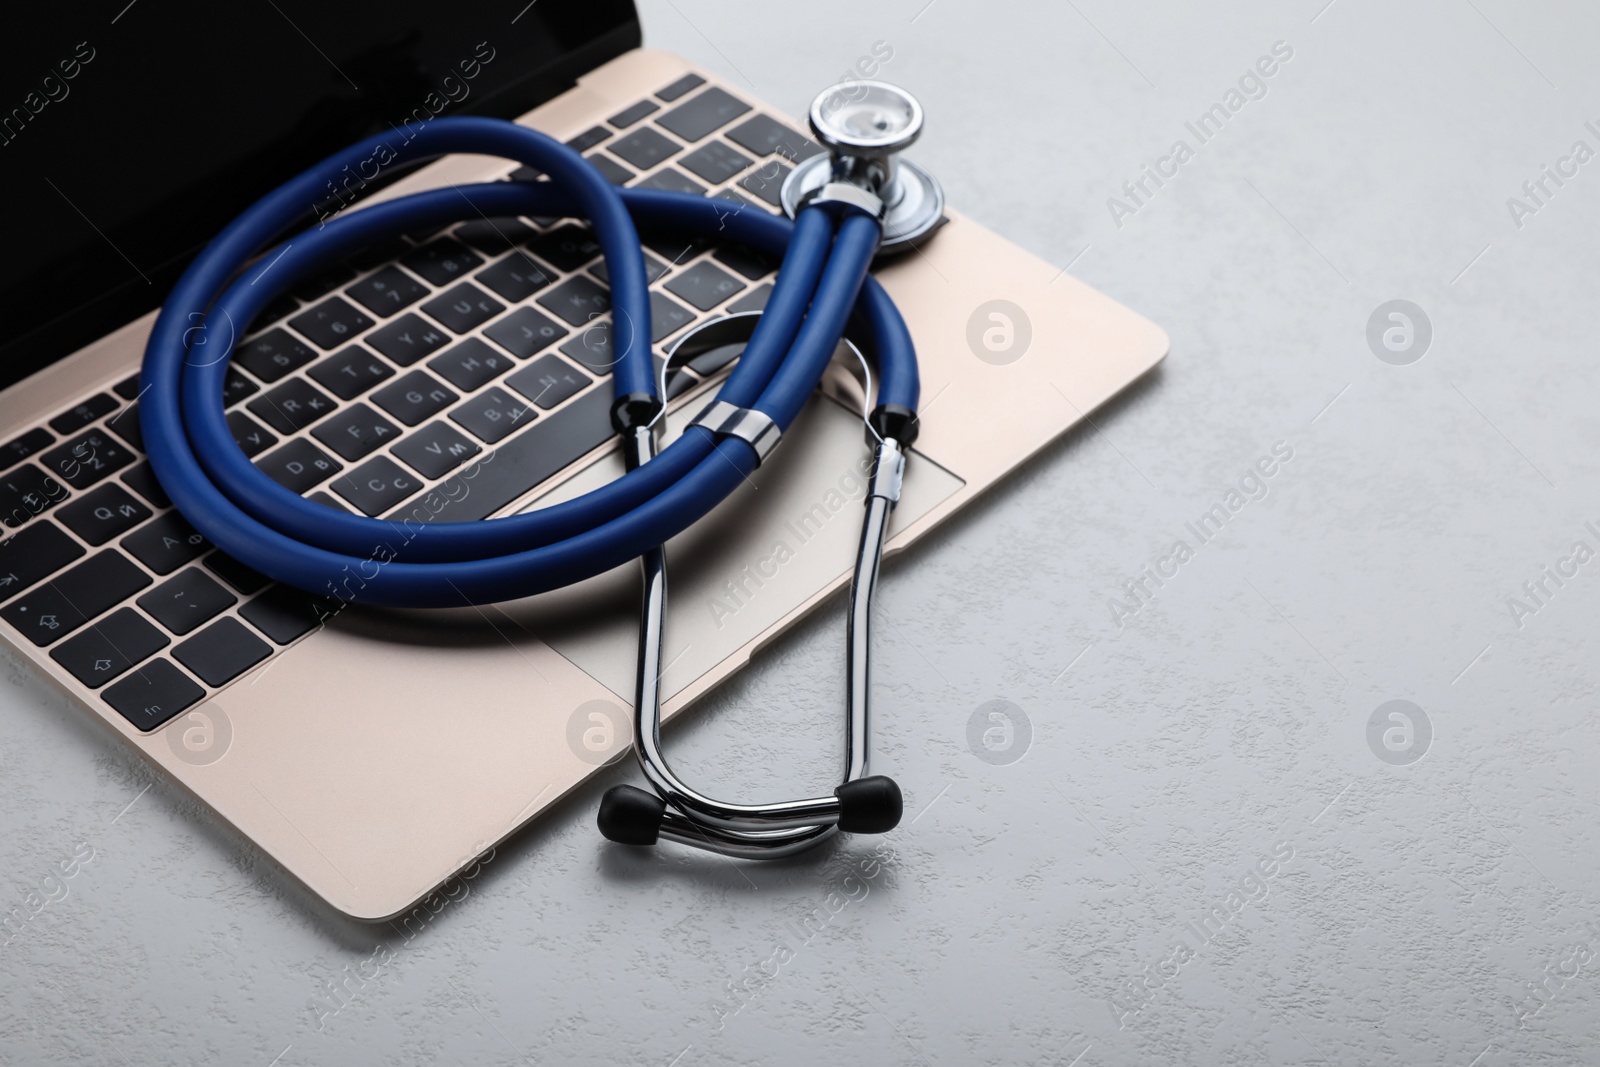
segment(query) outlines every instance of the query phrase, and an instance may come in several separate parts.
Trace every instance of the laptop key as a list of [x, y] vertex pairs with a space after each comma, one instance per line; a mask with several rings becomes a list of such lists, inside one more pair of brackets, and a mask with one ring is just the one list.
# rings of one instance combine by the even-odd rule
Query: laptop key
[[636, 176], [633, 172], [612, 160], [602, 153], [597, 152], [585, 157], [588, 161], [601, 175], [610, 184], [619, 186], [624, 185]]
[[299, 307], [299, 301], [287, 293], [280, 293], [262, 309], [248, 325], [249, 330], [257, 330], [287, 316]]
[[237, 370], [230, 366], [226, 372], [224, 382], [223, 401], [225, 407], [232, 406], [259, 391], [260, 387]]
[[[398, 236], [369, 246], [347, 257], [346, 262], [354, 269], [346, 276], [346, 280], [354, 277], [356, 273], [377, 268], [399, 258], [416, 246], [404, 237]], [[425, 240], [425, 236], [417, 235], [418, 242]]]
[[655, 252], [674, 265], [682, 264], [693, 258], [712, 244], [711, 240], [703, 234], [691, 234], [662, 231], [651, 233], [646, 233], [643, 238], [644, 247]]
[[688, 371], [680, 369], [673, 372], [668, 378], [666, 384], [666, 397], [669, 401], [674, 399], [698, 385], [700, 380]]
[[415, 431], [394, 447], [392, 451], [397, 457], [427, 478], [434, 479], [442, 477], [481, 451], [480, 447], [445, 422], [435, 422], [422, 429]]
[[590, 229], [572, 224], [565, 224], [552, 230], [540, 234], [527, 244], [528, 249], [543, 260], [555, 266], [559, 271], [570, 272], [580, 268], [600, 254], [600, 248]]
[[731, 313], [739, 313], [763, 310], [773, 291], [772, 283], [766, 283], [730, 304], [727, 309]]
[[687, 74], [654, 94], [663, 101], [671, 102], [680, 98], [704, 83], [705, 79], [695, 74]]
[[649, 100], [643, 100], [612, 116], [607, 120], [609, 124], [621, 129], [631, 126], [659, 109], [659, 105]]
[[300, 281], [291, 287], [291, 292], [301, 300], [308, 302], [316, 300], [326, 295], [355, 277], [357, 272], [346, 264], [335, 264], [314, 276]]
[[387, 457], [379, 455], [331, 482], [333, 491], [368, 516], [376, 516], [392, 508], [423, 488], [422, 481]]
[[772, 274], [778, 269], [779, 261], [761, 252], [740, 244], [724, 244], [714, 251], [712, 257], [750, 280], [760, 280]]
[[785, 181], [792, 169], [775, 161], [770, 161], [756, 171], [741, 179], [738, 183], [739, 187], [761, 199], [773, 207], [781, 207], [781, 191]]
[[442, 234], [452, 226], [447, 222], [430, 226], [424, 229], [410, 231], [406, 237], [401, 239], [401, 246], [390, 255], [381, 260], [376, 260], [370, 263], [366, 269], [376, 268], [384, 264], [387, 260], [394, 259], [408, 252], [410, 248], [419, 246]]
[[136, 592], [151, 584], [151, 578], [115, 549], [104, 549], [0, 609], [0, 615], [36, 646], [47, 646], [71, 633]]
[[376, 391], [371, 398], [376, 404], [408, 426], [414, 426], [447, 407], [459, 398], [457, 394], [442, 385], [423, 371], [412, 371], [395, 382]]
[[595, 126], [572, 138], [565, 142], [567, 146], [580, 153], [584, 152], [612, 136], [610, 131], [600, 126]]
[[269, 656], [272, 650], [270, 645], [263, 641], [236, 619], [226, 616], [194, 636], [178, 644], [172, 651], [172, 656], [213, 688], [224, 685]]
[[667, 167], [649, 176], [638, 183], [638, 187], [684, 193], [695, 195], [705, 195], [706, 187], [694, 181], [674, 168]]
[[166, 508], [171, 506], [171, 502], [156, 478], [148, 462], [143, 462], [121, 474], [122, 481], [156, 508]]
[[513, 216], [489, 219], [478, 219], [463, 223], [455, 229], [453, 236], [480, 252], [492, 256], [500, 255], [534, 235], [533, 229]]
[[211, 546], [178, 512], [167, 512], [121, 540], [120, 545], [147, 567], [159, 575], [165, 575], [207, 551]]
[[333, 411], [336, 405], [333, 400], [303, 379], [294, 378], [270, 390], [247, 405], [248, 410], [281, 434], [293, 434], [311, 425]]
[[117, 383], [113, 388], [113, 392], [124, 400], [134, 400], [140, 395], [140, 376], [135, 374]]
[[[744, 210], [758, 211], [763, 209], [758, 208], [754, 201], [731, 189], [724, 188], [710, 194], [711, 198], [721, 200], [736, 206], [735, 209], [720, 218], [734, 217]], [[744, 180], [740, 180], [742, 185]]]
[[181, 635], [189, 633], [236, 602], [236, 598], [205, 572], [196, 567], [188, 567], [138, 598], [138, 605], [174, 634]]
[[351, 340], [373, 324], [373, 320], [340, 297], [333, 297], [289, 320], [289, 324], [324, 350], [331, 350]]
[[799, 162], [824, 151], [821, 146], [779, 122], [766, 115], [759, 114], [734, 127], [725, 134], [730, 140], [758, 156], [777, 155], [792, 162]]
[[317, 628], [331, 608], [330, 602], [285, 585], [276, 585], [239, 608], [239, 614], [278, 645], [286, 645]]
[[57, 646], [50, 654], [53, 659], [86, 686], [96, 688], [114, 679], [170, 643], [170, 639], [131, 608], [124, 607], [93, 624], [84, 632]]
[[293, 492], [302, 494], [342, 469], [342, 465], [304, 439], [295, 439], [255, 463], [257, 467], [278, 483]]
[[754, 161], [719, 141], [712, 141], [681, 159], [679, 165], [712, 185], [719, 184], [730, 179], [751, 166]]
[[548, 317], [531, 308], [524, 307], [515, 310], [505, 317], [485, 328], [484, 333], [518, 358], [526, 358], [545, 348], [568, 333], [567, 329]]
[[612, 349], [609, 322], [601, 322], [561, 346], [560, 351], [595, 375], [603, 377], [611, 374], [616, 357]]
[[497, 446], [492, 459], [448, 479], [427, 494], [428, 507], [413, 506], [409, 513], [396, 513], [395, 518], [411, 517], [424, 522], [472, 521], [485, 518], [610, 439], [615, 435], [610, 422], [611, 394], [605, 389], [588, 389], [565, 407], [543, 418]]
[[138, 404], [134, 403], [126, 407], [115, 415], [106, 420], [106, 427], [119, 437], [137, 452], [145, 452]]
[[652, 291], [650, 297], [652, 332], [652, 342], [658, 342], [693, 321], [696, 315], [660, 293]]
[[750, 106], [718, 87], [712, 87], [659, 117], [654, 122], [686, 141], [697, 141], [741, 115], [751, 110]]
[[252, 458], [278, 442], [278, 438], [253, 420], [244, 411], [233, 411], [226, 414], [226, 421], [235, 441], [248, 458]]
[[507, 378], [506, 384], [529, 399], [540, 409], [549, 410], [589, 385], [592, 379], [557, 355], [546, 355]]
[[284, 329], [278, 328], [268, 331], [241, 346], [234, 354], [233, 361], [264, 382], [271, 383], [314, 359], [314, 351]]
[[704, 378], [709, 378], [741, 355], [745, 347], [741, 342], [732, 344], [725, 344], [701, 353], [688, 360], [686, 366], [696, 374]]
[[204, 697], [205, 690], [170, 662], [157, 658], [143, 665], [126, 678], [111, 685], [103, 691], [102, 698], [141, 732], [152, 731]]
[[539, 297], [537, 303], [558, 315], [571, 325], [582, 325], [610, 310], [611, 304], [608, 290], [589, 278], [581, 275], [570, 279]]
[[351, 400], [370, 388], [394, 375], [393, 369], [359, 345], [353, 345], [328, 357], [306, 373], [342, 400]]
[[322, 423], [312, 435], [347, 460], [353, 461], [361, 459], [392, 439], [398, 438], [402, 431], [366, 404], [355, 404]]
[[471, 398], [450, 414], [450, 418], [487, 443], [495, 444], [533, 419], [536, 415], [530, 406], [498, 387], [493, 387]]
[[40, 460], [46, 468], [75, 489], [84, 489], [135, 461], [135, 455], [121, 444], [99, 431], [91, 430], [45, 453]]
[[66, 499], [68, 491], [61, 483], [33, 464], [11, 471], [0, 479], [0, 521], [7, 527], [17, 527]]
[[368, 310], [381, 317], [387, 317], [403, 309], [429, 293], [429, 289], [397, 267], [389, 266], [345, 289], [345, 293]]
[[430, 361], [427, 367], [464, 392], [472, 392], [515, 365], [513, 360], [477, 338], [468, 338]]
[[402, 257], [401, 264], [437, 287], [444, 287], [461, 279], [483, 262], [481, 257], [453, 239], [443, 238], [429, 243]]
[[648, 125], [613, 141], [607, 146], [607, 150], [640, 170], [648, 170], [681, 151], [683, 146]]
[[266, 587], [272, 580], [220, 551], [210, 553], [203, 561], [204, 565], [242, 595], [249, 596]]
[[464, 334], [503, 311], [505, 306], [471, 284], [464, 281], [422, 305], [422, 310], [455, 333]]
[[745, 288], [745, 284], [711, 262], [702, 261], [684, 271], [666, 283], [665, 288], [702, 311], [709, 311]]
[[428, 323], [414, 313], [409, 313], [386, 326], [366, 336], [365, 341], [399, 366], [408, 366], [449, 342], [449, 335], [438, 327]]
[[109, 483], [98, 488], [62, 507], [57, 516], [61, 522], [91, 546], [98, 546], [125, 532], [151, 516], [152, 512], [116, 483]]
[[8, 469], [52, 444], [55, 439], [53, 435], [40, 426], [0, 446], [0, 470]]
[[[669, 271], [668, 266], [659, 259], [648, 253], [644, 253], [643, 258], [648, 283], [653, 283]], [[590, 271], [603, 283], [610, 284], [606, 262], [602, 259], [594, 264]]]
[[110, 395], [102, 393], [89, 398], [63, 413], [50, 420], [50, 426], [56, 433], [64, 435], [78, 430], [118, 407], [118, 401]]
[[518, 251], [493, 264], [475, 276], [476, 280], [485, 285], [507, 300], [518, 303], [553, 282], [552, 277], [530, 257], [525, 253]]
[[9, 599], [61, 568], [85, 555], [85, 551], [52, 521], [43, 520], [0, 542], [0, 601]]

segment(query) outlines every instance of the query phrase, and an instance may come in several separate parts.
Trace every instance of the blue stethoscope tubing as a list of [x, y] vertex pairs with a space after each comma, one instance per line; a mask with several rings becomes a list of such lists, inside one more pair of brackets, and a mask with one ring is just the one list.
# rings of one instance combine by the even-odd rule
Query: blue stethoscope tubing
[[[395, 150], [393, 134], [377, 135], [329, 157], [262, 198], [221, 232], [184, 271], [153, 326], [141, 372], [140, 424], [153, 471], [180, 513], [222, 552], [274, 579], [316, 594], [340, 589], [352, 573], [364, 576], [358, 599], [376, 606], [439, 607], [504, 601], [563, 587], [635, 559], [695, 523], [742, 483], [760, 461], [750, 442], [693, 425], [655, 457], [584, 496], [527, 513], [473, 522], [405, 523], [344, 513], [307, 500], [270, 479], [246, 457], [227, 426], [222, 401], [225, 374], [239, 331], [284, 290], [358, 251], [396, 236], [470, 218], [518, 216], [587, 218], [605, 255], [613, 307], [614, 397], [644, 397], [659, 408], [651, 348], [649, 294], [636, 224], [739, 242], [783, 259], [775, 286], [750, 342], [719, 392], [718, 399], [763, 412], [786, 431], [818, 384], [853, 311], [864, 326], [877, 362], [877, 405], [915, 410], [919, 392], [917, 361], [909, 332], [889, 296], [867, 272], [882, 235], [879, 221], [864, 213], [809, 206], [793, 222], [726, 201], [663, 191], [613, 187], [577, 152], [537, 131], [493, 118], [437, 118]], [[285, 230], [308, 214], [342, 178], [382, 153], [389, 167], [454, 153], [499, 156], [536, 168], [551, 179], [476, 184], [432, 190], [350, 211], [271, 248]]]

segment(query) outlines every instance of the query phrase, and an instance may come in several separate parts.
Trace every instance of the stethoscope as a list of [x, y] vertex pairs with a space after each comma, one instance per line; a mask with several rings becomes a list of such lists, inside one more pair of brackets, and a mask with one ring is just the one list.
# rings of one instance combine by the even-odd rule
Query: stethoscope
[[[220, 550], [269, 577], [310, 592], [378, 606], [442, 607], [510, 600], [560, 588], [641, 558], [644, 572], [633, 746], [652, 792], [617, 785], [602, 800], [598, 822], [604, 836], [625, 844], [652, 845], [662, 838], [743, 857], [778, 857], [809, 848], [836, 831], [880, 834], [898, 825], [903, 797], [892, 778], [868, 774], [870, 608], [888, 525], [917, 428], [918, 370], [910, 334], [889, 297], [867, 271], [876, 254], [912, 247], [943, 220], [943, 197], [931, 175], [895, 156], [920, 135], [923, 111], [909, 93], [881, 82], [858, 82], [821, 93], [810, 108], [810, 127], [828, 152], [800, 163], [785, 181], [781, 198], [794, 222], [714, 198], [610, 185], [579, 153], [534, 130], [492, 118], [440, 118], [398, 134], [379, 134], [328, 158], [261, 199], [222, 231], [183, 272], [152, 329], [142, 369], [141, 426], [152, 467], [180, 513]], [[248, 324], [282, 291], [362, 249], [397, 236], [480, 216], [587, 217], [604, 254], [612, 296], [613, 426], [623, 440], [626, 474], [583, 496], [527, 513], [465, 524], [392, 521], [333, 511], [277, 484], [246, 458], [226, 424], [221, 396], [238, 324]], [[874, 458], [850, 600], [845, 781], [829, 796], [759, 805], [719, 802], [688, 787], [667, 765], [660, 743], [660, 683], [667, 586], [664, 544], [712, 510], [771, 454], [820, 381], [848, 329], [877, 365], [877, 383], [865, 419]], [[658, 376], [652, 371], [648, 288], [635, 221], [648, 228], [705, 233], [783, 257], [779, 276], [760, 316], [716, 320], [678, 343]], [[321, 202], [341, 175], [365, 166], [394, 167], [453, 153], [501, 156], [537, 169], [549, 179], [450, 186], [367, 206], [273, 244]], [[668, 373], [710, 343], [744, 346], [715, 399], [666, 447], [660, 447]]]

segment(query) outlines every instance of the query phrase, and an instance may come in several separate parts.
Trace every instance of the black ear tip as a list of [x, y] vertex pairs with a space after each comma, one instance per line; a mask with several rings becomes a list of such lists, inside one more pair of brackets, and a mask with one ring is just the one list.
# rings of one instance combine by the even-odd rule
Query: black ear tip
[[665, 802], [655, 794], [627, 785], [618, 785], [607, 791], [603, 796], [597, 819], [598, 828], [604, 837], [616, 843], [640, 846], [651, 846], [657, 843], [666, 807]]
[[841, 803], [841, 812], [838, 824], [840, 830], [853, 833], [884, 833], [898, 825], [903, 812], [903, 797], [897, 784], [887, 776], [876, 775], [865, 777], [843, 784], [834, 791]]

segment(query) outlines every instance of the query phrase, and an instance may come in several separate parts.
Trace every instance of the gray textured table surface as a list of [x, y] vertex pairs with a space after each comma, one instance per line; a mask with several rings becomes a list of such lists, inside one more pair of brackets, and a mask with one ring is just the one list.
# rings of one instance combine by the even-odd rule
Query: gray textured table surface
[[[0, 1058], [11, 1064], [812, 1063], [1428, 1063], [1474, 1065], [1595, 1062], [1600, 1004], [1594, 629], [1600, 618], [1600, 473], [1593, 323], [1600, 207], [1600, 22], [1592, 5], [1501, 0], [1188, 4], [905, 2], [762, 10], [704, 0], [648, 0], [646, 41], [709, 66], [792, 113], [881, 41], [894, 53], [882, 73], [919, 93], [931, 119], [917, 156], [938, 172], [959, 209], [1149, 316], [1173, 336], [1162, 370], [891, 568], [882, 586], [880, 762], [907, 787], [909, 826], [803, 861], [752, 869], [671, 850], [639, 858], [598, 842], [592, 816], [601, 789], [635, 772], [615, 769], [498, 854], [420, 933], [341, 922], [9, 659], [0, 722], [0, 905], [21, 902], [59, 861], [80, 857], [68, 888], [0, 947]], [[842, 628], [837, 607], [803, 626], [672, 732], [684, 772], [727, 793], [814, 783], [832, 770]], [[1236, 100], [1225, 126], [1203, 143], [1184, 124]], [[1217, 505], [1227, 523], [1204, 541], [1189, 527]], [[1173, 176], [1132, 191], [1147, 164]], [[1390, 300], [1413, 301], [1409, 320], [1387, 319]], [[1270, 78], [1247, 76], [1280, 42]]]

